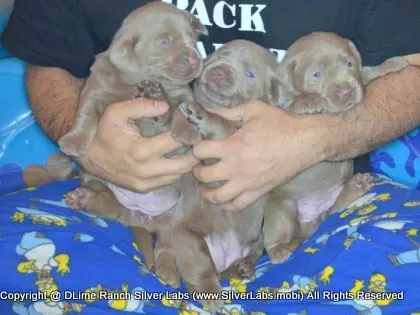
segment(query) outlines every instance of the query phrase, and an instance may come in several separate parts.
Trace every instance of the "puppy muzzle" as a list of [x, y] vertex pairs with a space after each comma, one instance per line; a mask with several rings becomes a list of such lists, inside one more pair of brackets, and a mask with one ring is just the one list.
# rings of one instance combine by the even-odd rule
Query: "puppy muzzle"
[[331, 112], [339, 112], [349, 110], [355, 106], [359, 105], [362, 101], [364, 96], [363, 87], [359, 84], [354, 83], [346, 81], [347, 82], [333, 84], [329, 89], [328, 93], [327, 98], [331, 107]]

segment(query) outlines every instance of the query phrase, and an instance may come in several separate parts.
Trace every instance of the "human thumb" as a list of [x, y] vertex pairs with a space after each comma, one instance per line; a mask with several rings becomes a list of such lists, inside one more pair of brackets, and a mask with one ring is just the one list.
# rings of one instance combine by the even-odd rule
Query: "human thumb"
[[143, 117], [155, 117], [160, 116], [166, 113], [170, 106], [164, 101], [158, 101], [147, 98], [138, 98], [113, 104], [114, 105], [119, 117], [124, 119], [137, 119]]

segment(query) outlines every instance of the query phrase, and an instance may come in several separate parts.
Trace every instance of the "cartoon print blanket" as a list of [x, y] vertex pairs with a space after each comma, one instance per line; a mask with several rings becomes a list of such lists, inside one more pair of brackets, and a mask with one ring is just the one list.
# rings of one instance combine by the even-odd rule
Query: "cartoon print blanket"
[[[68, 209], [62, 199], [65, 193], [79, 185], [75, 178], [0, 196], [0, 314], [5, 315], [124, 314], [172, 314], [193, 315], [210, 314], [199, 306], [183, 287], [177, 291], [166, 286], [143, 266], [143, 258], [134, 245], [130, 230], [117, 223], [108, 221], [87, 213]], [[327, 220], [313, 236], [287, 261], [280, 265], [269, 265], [266, 255], [259, 261], [255, 278], [249, 281], [231, 280], [222, 282], [226, 304], [221, 314], [332, 315], [420, 314], [420, 192], [394, 183], [383, 177], [375, 177], [375, 185], [369, 193]]]

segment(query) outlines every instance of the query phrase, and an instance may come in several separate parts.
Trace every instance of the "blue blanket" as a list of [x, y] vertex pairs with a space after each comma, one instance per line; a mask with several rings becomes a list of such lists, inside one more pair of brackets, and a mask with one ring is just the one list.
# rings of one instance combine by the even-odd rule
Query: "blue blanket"
[[[87, 213], [68, 209], [62, 199], [64, 194], [79, 185], [77, 178], [24, 190], [0, 197], [0, 246], [2, 253], [0, 273], [0, 314], [40, 315], [61, 314], [89, 314], [93, 315], [130, 313], [195, 315], [208, 314], [183, 287], [179, 290], [174, 290], [165, 285], [144, 267], [142, 254], [135, 247], [130, 230], [117, 223], [108, 221]], [[420, 192], [397, 184], [383, 177], [376, 177], [376, 184], [368, 194], [326, 221], [314, 235], [287, 261], [280, 265], [269, 265], [266, 255], [259, 261], [255, 278], [249, 281], [231, 280], [222, 282], [226, 304], [221, 314], [275, 314], [300, 315], [393, 314], [420, 314]]]

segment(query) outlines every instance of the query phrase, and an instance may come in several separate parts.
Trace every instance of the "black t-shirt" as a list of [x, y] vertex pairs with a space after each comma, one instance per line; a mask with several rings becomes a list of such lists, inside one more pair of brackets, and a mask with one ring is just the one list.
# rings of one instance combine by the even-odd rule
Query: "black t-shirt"
[[[313, 31], [331, 31], [352, 39], [360, 51], [365, 65], [375, 65], [383, 62], [386, 58], [398, 55], [406, 55], [420, 52], [420, 0], [225, 0], [165, 0], [195, 14], [209, 30], [209, 37], [202, 37], [199, 48], [204, 57], [215, 50], [219, 45], [234, 39], [246, 39], [251, 40], [275, 52], [280, 61], [287, 47], [299, 37]], [[125, 16], [136, 7], [153, 0], [15, 0], [15, 6], [7, 26], [2, 36], [3, 45], [10, 53], [31, 64], [63, 68], [78, 77], [87, 77], [95, 54], [107, 49], [112, 38]], [[369, 171], [368, 158], [365, 156], [357, 159], [355, 166], [355, 171]]]

